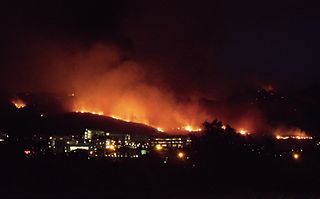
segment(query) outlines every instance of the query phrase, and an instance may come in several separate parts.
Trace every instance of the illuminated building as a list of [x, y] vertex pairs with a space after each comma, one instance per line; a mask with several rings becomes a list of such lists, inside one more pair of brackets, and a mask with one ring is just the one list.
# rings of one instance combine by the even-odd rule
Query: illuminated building
[[69, 152], [72, 151], [80, 149], [83, 150], [89, 150], [89, 146], [88, 145], [84, 145], [82, 144], [80, 145], [69, 145], [68, 147], [69, 151], [68, 149]]
[[86, 129], [82, 135], [56, 136], [49, 136], [51, 137], [43, 136], [38, 136], [36, 135], [32, 138], [33, 144], [32, 152], [37, 155], [41, 153], [47, 153], [56, 155], [63, 154], [67, 156], [72, 155], [78, 152], [81, 153], [87, 154], [89, 159], [90, 158], [119, 157], [124, 158], [137, 158], [149, 154], [149, 137], [138, 135], [131, 136], [130, 134], [112, 133], [107, 132], [99, 130]]
[[84, 135], [84, 140], [89, 141], [89, 142], [94, 139], [106, 139], [106, 137], [110, 135], [110, 133], [99, 130], [94, 130], [86, 129]]
[[159, 138], [155, 138], [151, 141], [151, 145], [152, 147], [156, 147], [158, 150], [160, 147], [163, 148], [171, 149], [178, 148], [183, 148], [190, 147], [192, 142], [193, 141], [189, 138], [191, 137], [164, 137], [160, 138], [158, 137]]
[[57, 136], [53, 136], [49, 137], [49, 142], [48, 140], [49, 147], [52, 151], [55, 154], [59, 153], [63, 153], [65, 149], [65, 141], [66, 143], [65, 137]]

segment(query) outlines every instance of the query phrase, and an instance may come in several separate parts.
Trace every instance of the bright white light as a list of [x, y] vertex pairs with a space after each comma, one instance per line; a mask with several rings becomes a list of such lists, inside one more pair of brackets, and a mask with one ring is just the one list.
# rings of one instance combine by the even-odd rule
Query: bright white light
[[70, 151], [71, 151], [79, 149], [89, 150], [89, 147], [87, 146], [70, 146]]

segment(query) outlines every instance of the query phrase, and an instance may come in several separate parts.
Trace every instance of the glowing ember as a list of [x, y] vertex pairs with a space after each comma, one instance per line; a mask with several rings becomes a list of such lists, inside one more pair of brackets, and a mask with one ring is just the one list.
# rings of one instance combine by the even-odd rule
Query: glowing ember
[[223, 124], [221, 128], [224, 130], [226, 130], [226, 126], [224, 125]]
[[194, 128], [190, 125], [188, 125], [184, 127], [184, 131], [185, 130], [189, 132], [198, 132], [202, 130], [201, 128]]
[[304, 140], [310, 140], [314, 137], [307, 135], [310, 134], [304, 131], [299, 128], [279, 128], [274, 131], [275, 138], [279, 140], [284, 139], [284, 140], [287, 139]]
[[77, 110], [74, 112], [79, 113], [88, 113], [96, 115], [103, 115], [103, 112], [99, 112], [84, 110]]
[[15, 99], [11, 100], [11, 103], [14, 104], [15, 107], [19, 109], [26, 107], [27, 105], [23, 100], [19, 99]]
[[239, 133], [242, 135], [248, 135], [249, 134], [246, 130], [242, 129], [240, 129]]
[[164, 132], [165, 131], [161, 128], [159, 127], [156, 129], [160, 132]]
[[309, 139], [313, 139], [313, 137], [309, 136], [301, 135], [293, 136], [295, 135], [290, 135], [286, 136], [276, 135], [276, 139], [291, 139], [302, 140]]
[[185, 126], [184, 129], [187, 131], [191, 132], [192, 131], [192, 127], [188, 125], [189, 126]]
[[112, 117], [114, 119], [120, 120], [120, 118], [114, 115], [109, 116]]

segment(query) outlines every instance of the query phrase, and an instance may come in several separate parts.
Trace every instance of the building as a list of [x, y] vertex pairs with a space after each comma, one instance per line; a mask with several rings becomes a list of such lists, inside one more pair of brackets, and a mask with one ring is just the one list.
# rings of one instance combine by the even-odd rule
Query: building
[[170, 137], [159, 137], [152, 139], [151, 143], [151, 147], [160, 147], [170, 149], [172, 149], [187, 148], [191, 146], [192, 141], [190, 137], [184, 136], [172, 136]]

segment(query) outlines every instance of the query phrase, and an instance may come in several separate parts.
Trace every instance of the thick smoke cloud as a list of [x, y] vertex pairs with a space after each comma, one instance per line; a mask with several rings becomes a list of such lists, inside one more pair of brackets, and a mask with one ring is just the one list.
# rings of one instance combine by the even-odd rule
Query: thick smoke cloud
[[98, 2], [76, 1], [14, 2], [4, 2], [1, 8], [1, 18], [2, 30], [0, 34], [1, 48], [0, 71], [2, 83], [0, 87], [1, 91], [10, 93], [21, 92], [40, 92], [75, 93], [75, 104], [67, 106], [68, 110], [83, 109], [91, 109], [135, 121], [139, 121], [153, 125], [170, 128], [188, 124], [198, 126], [206, 119], [218, 118], [239, 128], [246, 128], [253, 131], [264, 125], [265, 119], [258, 107], [251, 106], [231, 105], [225, 102], [225, 106], [208, 107], [203, 105], [202, 100], [220, 102], [245, 91], [270, 84], [280, 89], [295, 89], [319, 82], [317, 76], [319, 60], [314, 52], [319, 46], [319, 30], [312, 25], [318, 14], [314, 6], [301, 6], [298, 0], [276, 4], [246, 1], [233, 2], [227, 1], [178, 2], [152, 1], [118, 1]]
[[71, 107], [71, 111], [80, 110], [102, 112], [106, 115], [117, 117], [127, 120], [143, 123], [169, 130], [172, 128], [182, 127], [187, 125], [200, 126], [203, 121], [210, 118], [198, 103], [197, 99], [193, 99], [192, 96], [185, 96], [185, 99], [179, 100], [172, 91], [166, 89], [161, 86], [161, 80], [157, 77], [164, 75], [158, 72], [156, 76], [152, 75], [143, 64], [130, 60], [123, 59], [119, 50], [115, 47], [109, 45], [96, 44], [86, 50], [65, 58], [62, 63], [55, 63], [60, 67], [66, 69], [72, 65], [73, 72], [69, 71], [69, 76], [63, 85], [69, 85], [70, 89], [72, 88], [75, 95], [75, 99], [73, 107]]

